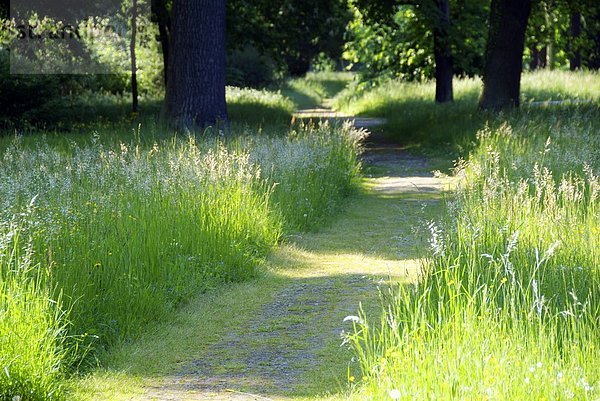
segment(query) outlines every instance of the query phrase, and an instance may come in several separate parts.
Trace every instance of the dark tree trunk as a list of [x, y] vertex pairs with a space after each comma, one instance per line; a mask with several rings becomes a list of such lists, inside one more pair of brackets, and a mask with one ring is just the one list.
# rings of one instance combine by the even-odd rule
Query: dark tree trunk
[[163, 60], [164, 82], [165, 87], [167, 86], [169, 62], [169, 53], [170, 31], [170, 16], [166, 6], [166, 0], [152, 0], [151, 5], [153, 17], [154, 20], [157, 24], [159, 32], [158, 39], [161, 45], [162, 56]]
[[492, 0], [490, 11], [489, 31], [487, 40], [485, 62], [483, 74], [483, 91], [479, 103], [479, 109], [498, 111], [506, 107], [519, 107], [520, 79], [522, 70], [525, 33], [531, 9], [531, 0]]
[[570, 63], [570, 70], [578, 70], [581, 66], [581, 55], [578, 49], [577, 39], [581, 33], [581, 14], [578, 12], [573, 12], [571, 15], [570, 36], [571, 36], [570, 46], [571, 50]]
[[225, 76], [226, 42], [225, 28], [226, 0], [175, 0], [173, 4], [166, 107], [169, 120], [174, 126], [191, 129], [224, 124], [228, 121], [225, 97]]
[[453, 89], [452, 85], [453, 75], [453, 66], [452, 55], [449, 37], [450, 17], [448, 0], [436, 0], [437, 11], [439, 16], [435, 25], [433, 38], [434, 42], [435, 75], [436, 83], [436, 90], [435, 101], [439, 103], [449, 102], [453, 100]]
[[529, 69], [533, 71], [539, 68], [540, 58], [540, 53], [536, 45], [534, 45], [529, 48], [531, 56], [531, 59], [529, 65]]
[[130, 49], [131, 63], [131, 79], [132, 101], [132, 112], [137, 114], [138, 110], [138, 90], [137, 73], [136, 50], [137, 22], [137, 0], [133, 0], [132, 8], [131, 29]]
[[544, 69], [547, 65], [548, 55], [548, 48], [547, 46], [543, 46], [539, 53], [539, 61], [538, 68]]

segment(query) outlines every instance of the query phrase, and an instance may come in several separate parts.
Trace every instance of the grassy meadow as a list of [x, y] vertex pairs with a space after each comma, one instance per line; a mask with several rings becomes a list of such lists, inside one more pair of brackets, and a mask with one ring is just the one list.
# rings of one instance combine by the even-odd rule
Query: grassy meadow
[[357, 184], [361, 133], [349, 127], [318, 125], [289, 127], [293, 102], [276, 92], [229, 88], [230, 113], [236, 123], [227, 134], [206, 132], [202, 135], [170, 134], [151, 118], [135, 121], [118, 119], [95, 126], [80, 125], [87, 134], [52, 131], [2, 139], [0, 158], [1, 211], [0, 240], [0, 364], [5, 369], [0, 377], [0, 400], [59, 400], [67, 398], [63, 383], [75, 371], [85, 371], [116, 344], [137, 337], [150, 324], [164, 320], [173, 310], [196, 294], [256, 276], [264, 260], [285, 235], [309, 229], [325, 222]]
[[[83, 399], [93, 399], [95, 388], [128, 387], [127, 371], [96, 370], [105, 360], [134, 358], [142, 371], [158, 370], [164, 375], [196, 346], [193, 325], [205, 325], [197, 332], [213, 341], [238, 327], [233, 311], [239, 311], [242, 326], [259, 307], [269, 301], [271, 287], [284, 288], [286, 279], [260, 279], [271, 254], [286, 238], [327, 225], [360, 183], [363, 133], [348, 126], [290, 124], [294, 109], [318, 107], [346, 87], [333, 101], [334, 108], [345, 113], [387, 118], [382, 133], [412, 151], [435, 155], [441, 166], [456, 156], [454, 171], [458, 184], [455, 193], [445, 194], [443, 218], [427, 221], [430, 243], [418, 281], [381, 288], [381, 311], [362, 310], [344, 341], [354, 356], [348, 370], [348, 389], [329, 389], [333, 399], [379, 400], [522, 399], [598, 400], [600, 396], [600, 84], [598, 73], [554, 71], [523, 75], [523, 107], [497, 115], [476, 112], [480, 80], [456, 79], [453, 104], [433, 104], [434, 85], [392, 82], [356, 93], [350, 74], [313, 73], [272, 90], [227, 88], [228, 110], [233, 123], [229, 132], [173, 133], [159, 122], [160, 101], [145, 98], [139, 116], [128, 113], [126, 97], [87, 99], [69, 124], [46, 129], [34, 128], [19, 136], [7, 131], [0, 140], [0, 362], [0, 401], [63, 401], [80, 392]], [[347, 242], [370, 248], [355, 226], [370, 226], [373, 212], [389, 224], [378, 236], [384, 258], [399, 254], [390, 221], [398, 222], [398, 233], [409, 232], [421, 205], [407, 208], [387, 197], [361, 197], [339, 227], [303, 239], [325, 256], [307, 262], [305, 252], [285, 244], [300, 256], [277, 262], [308, 275], [307, 264], [317, 271], [334, 256], [362, 259], [364, 249], [347, 249]], [[167, 333], [187, 333], [173, 356], [168, 347], [179, 341], [174, 334], [154, 339], [150, 327], [167, 327]], [[314, 389], [334, 381], [329, 371], [311, 378]], [[331, 360], [336, 374], [347, 369], [332, 351]], [[352, 262], [336, 259], [340, 275], [352, 269]], [[208, 321], [196, 311], [214, 299]], [[231, 299], [227, 292], [238, 282], [240, 299]], [[390, 261], [373, 258], [373, 270]], [[157, 368], [163, 358], [171, 365]], [[175, 322], [168, 319], [183, 310]]]
[[[382, 291], [382, 318], [362, 313], [353, 333], [345, 339], [355, 353], [357, 374], [363, 380], [353, 388], [352, 398], [363, 400], [442, 400], [461, 399], [502, 400], [532, 399], [541, 400], [594, 400], [600, 397], [600, 183], [600, 116], [597, 74], [556, 72], [524, 75], [523, 85], [526, 99], [521, 110], [495, 116], [480, 115], [468, 122], [475, 109], [463, 116], [460, 110], [475, 105], [477, 82], [470, 80], [457, 82], [457, 103], [447, 106], [425, 105], [421, 99], [432, 90], [431, 86], [406, 85], [408, 93], [390, 87], [377, 89], [357, 100], [354, 106], [387, 117], [395, 128], [410, 130], [409, 124], [422, 127], [423, 133], [415, 131], [413, 139], [421, 137], [428, 128], [455, 143], [464, 143], [465, 138], [473, 138], [463, 159], [457, 161], [454, 171], [460, 182], [456, 195], [448, 199], [445, 218], [429, 223], [431, 248], [418, 283]], [[590, 103], [537, 104], [527, 100], [563, 99], [594, 100]], [[445, 112], [452, 119], [443, 126]], [[405, 139], [411, 138], [402, 131], [395, 131]], [[378, 100], [384, 92], [389, 97]]]

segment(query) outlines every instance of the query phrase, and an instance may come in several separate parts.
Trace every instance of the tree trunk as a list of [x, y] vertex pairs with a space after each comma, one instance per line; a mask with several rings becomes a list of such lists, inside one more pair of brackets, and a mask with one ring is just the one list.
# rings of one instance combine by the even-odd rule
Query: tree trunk
[[574, 12], [571, 14], [570, 37], [571, 35], [570, 45], [571, 55], [569, 60], [570, 62], [570, 70], [574, 71], [581, 67], [581, 55], [578, 49], [577, 39], [578, 39], [581, 33], [581, 14], [578, 12]]
[[168, 77], [169, 57], [170, 27], [170, 19], [169, 12], [166, 5], [166, 0], [152, 0], [151, 7], [154, 20], [157, 24], [159, 32], [158, 39], [161, 45], [162, 56], [163, 60], [163, 78], [165, 87], [166, 89]]
[[449, 35], [450, 19], [449, 8], [449, 4], [448, 0], [436, 0], [436, 4], [439, 15], [435, 25], [433, 38], [434, 42], [435, 75], [436, 83], [436, 90], [435, 101], [439, 103], [449, 102], [453, 100], [453, 89], [452, 85], [453, 75], [453, 65]]
[[138, 90], [137, 73], [136, 50], [137, 22], [137, 0], [133, 0], [132, 8], [131, 27], [130, 51], [131, 61], [131, 79], [132, 101], [132, 113], [138, 113]]
[[492, 0], [490, 11], [489, 31], [487, 40], [485, 62], [483, 74], [483, 91], [479, 103], [479, 109], [498, 111], [506, 107], [519, 107], [520, 79], [522, 70], [525, 33], [531, 9], [531, 0]]
[[538, 68], [545, 69], [547, 65], [547, 56], [548, 50], [547, 46], [543, 46], [539, 54], [539, 61]]
[[168, 118], [175, 127], [190, 129], [227, 124], [227, 113], [225, 97], [225, 79], [226, 41], [225, 28], [226, 4], [225, 0], [175, 0], [173, 3], [166, 106]]
[[548, 42], [546, 47], [547, 51], [547, 56], [546, 67], [551, 70], [555, 70], [556, 58], [556, 46], [555, 42], [553, 21], [549, 10], [549, 6], [547, 2], [544, 4], [545, 12], [545, 16], [546, 26], [550, 33]]
[[537, 47], [537, 45], [530, 46], [530, 50], [531, 58], [529, 65], [529, 69], [533, 71], [534, 70], [538, 69], [539, 65], [540, 53]]

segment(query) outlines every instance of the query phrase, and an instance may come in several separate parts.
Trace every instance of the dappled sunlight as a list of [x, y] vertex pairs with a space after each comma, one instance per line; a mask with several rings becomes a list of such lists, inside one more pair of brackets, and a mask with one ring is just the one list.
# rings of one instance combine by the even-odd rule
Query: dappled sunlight
[[449, 177], [419, 176], [405, 177], [388, 176], [384, 177], [378, 177], [365, 179], [365, 186], [379, 194], [391, 195], [410, 194], [439, 194], [453, 190], [456, 184], [455, 178]]
[[290, 278], [331, 277], [361, 274], [373, 278], [377, 281], [412, 282], [417, 281], [424, 259], [392, 259], [359, 253], [312, 252], [292, 245], [286, 245], [279, 248], [273, 257], [273, 265], [277, 266], [277, 273]]

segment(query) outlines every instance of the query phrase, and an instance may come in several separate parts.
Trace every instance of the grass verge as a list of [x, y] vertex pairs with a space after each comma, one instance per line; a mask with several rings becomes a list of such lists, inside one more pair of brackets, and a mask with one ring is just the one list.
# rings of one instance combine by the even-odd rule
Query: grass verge
[[[0, 332], [14, 332], [0, 353], [9, 381], [0, 381], [0, 393], [7, 399], [17, 396], [30, 400], [61, 399], [61, 393], [41, 384], [30, 388], [26, 383], [34, 377], [48, 377], [58, 389], [61, 380], [43, 361], [29, 367], [27, 360], [14, 359], [11, 350], [17, 338], [20, 349], [36, 350], [40, 361], [47, 359], [67, 372], [84, 360], [90, 362], [114, 344], [139, 335], [148, 324], [161, 320], [192, 295], [228, 283], [256, 277], [256, 268], [272, 250], [284, 230], [304, 229], [317, 223], [335, 210], [343, 196], [354, 186], [357, 173], [360, 134], [347, 127], [296, 127], [288, 136], [253, 136], [241, 134], [226, 140], [211, 138], [169, 139], [145, 147], [140, 140], [111, 146], [95, 139], [85, 146], [63, 141], [57, 149], [45, 139], [28, 146], [16, 139], [3, 151], [1, 162], [2, 202], [2, 221], [14, 221], [28, 246], [18, 243], [14, 251], [27, 256], [34, 267], [14, 276], [14, 262], [2, 265], [2, 285], [5, 302], [25, 308], [29, 321], [38, 322], [44, 333], [61, 332], [47, 339], [43, 349], [36, 343], [41, 336], [29, 335], [30, 325], [15, 325], [12, 313], [3, 309]], [[32, 389], [26, 396], [20, 393], [21, 388]], [[55, 310], [56, 321], [46, 317]]]
[[540, 114], [530, 109], [497, 117], [494, 124], [480, 131], [469, 160], [458, 163], [457, 174], [462, 180], [462, 186], [442, 222], [431, 223], [431, 256], [418, 285], [397, 288], [383, 295], [383, 316], [380, 321], [364, 314], [348, 339], [354, 350], [363, 380], [353, 393], [354, 399], [507, 399], [597, 399], [600, 394], [600, 340], [597, 334], [600, 327], [599, 181], [597, 105], [572, 105], [564, 108], [549, 108]]

